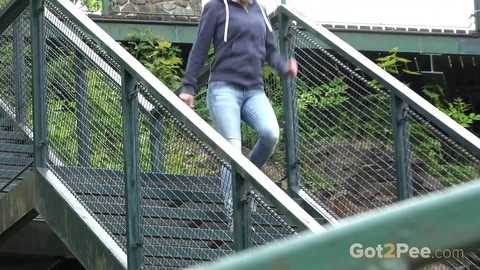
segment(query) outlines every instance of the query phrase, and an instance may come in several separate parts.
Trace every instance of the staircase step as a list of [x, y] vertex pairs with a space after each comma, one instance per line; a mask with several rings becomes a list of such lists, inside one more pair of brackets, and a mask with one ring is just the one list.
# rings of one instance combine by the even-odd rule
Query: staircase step
[[149, 256], [148, 255], [144, 257], [144, 266], [141, 268], [146, 270], [173, 269], [182, 269], [194, 267], [196, 265], [202, 264], [203, 263], [208, 262], [211, 260], [205, 261], [194, 260], [186, 259], [181, 259], [164, 258], [160, 258]]
[[5, 140], [24, 141], [30, 141], [30, 137], [29, 139], [24, 132], [18, 131], [4, 131], [0, 130], [0, 140]]
[[6, 156], [4, 157], [0, 156], [0, 167], [7, 166], [15, 166], [22, 167], [26, 166], [32, 162], [33, 160], [33, 158], [25, 157], [18, 157]]
[[9, 182], [10, 179], [0, 179], [0, 189], [4, 188], [4, 190], [1, 190], [0, 193], [0, 199], [16, 186], [21, 180], [15, 180], [8, 185], [9, 186], [4, 187], [5, 183], [6, 185], [8, 181]]
[[[53, 166], [52, 169], [55, 173], [69, 182], [75, 182], [77, 179], [83, 182], [90, 182], [87, 178], [95, 178], [93, 182], [107, 184], [114, 184], [123, 183], [123, 171], [114, 170], [98, 169], [73, 167], [57, 166]], [[194, 176], [176, 175], [157, 172], [141, 172], [140, 177], [144, 186], [156, 186], [162, 183], [175, 183], [193, 186], [197, 185], [214, 186], [220, 185], [219, 178], [215, 176]]]
[[[3, 180], [10, 180], [20, 172], [20, 170], [12, 170], [0, 168], [0, 182], [3, 178]], [[22, 173], [15, 179], [21, 180], [29, 176], [31, 172], [30, 171], [26, 171]]]
[[[186, 202], [202, 202], [223, 204], [223, 196], [221, 192], [220, 179], [216, 177], [201, 177], [177, 175], [158, 173], [141, 173], [140, 177], [142, 180], [142, 196], [146, 198], [166, 200], [176, 200]], [[63, 179], [72, 186], [75, 192], [85, 194], [111, 196], [123, 196], [124, 193], [123, 172], [119, 171], [109, 170], [90, 169], [69, 167], [54, 167], [54, 171]], [[260, 194], [257, 195], [270, 207], [274, 209], [274, 205]], [[95, 180], [88, 180], [93, 178]]]
[[[170, 200], [175, 200], [189, 202], [223, 203], [222, 194], [206, 191], [207, 192], [175, 189], [169, 189], [153, 187], [141, 188], [142, 197], [147, 199]], [[73, 191], [80, 194], [89, 195], [109, 196], [123, 194], [125, 189], [125, 186], [116, 185], [98, 184], [87, 182], [75, 185], [73, 185]]]
[[21, 154], [29, 153], [27, 154], [33, 153], [33, 145], [18, 144], [6, 143], [0, 143], [0, 152], [23, 153]]
[[13, 126], [13, 121], [11, 119], [7, 118], [0, 118], [0, 128], [9, 128]]
[[157, 246], [149, 245], [147, 242], [143, 254], [148, 254], [152, 256], [158, 257], [162, 257], [180, 259], [206, 260], [212, 260], [217, 259], [221, 257], [226, 256], [233, 254], [233, 251], [229, 250], [214, 249], [202, 248], [180, 247], [170, 246], [163, 246], [161, 245]]
[[[174, 208], [158, 206], [152, 206], [143, 204], [142, 207], [142, 215], [145, 217], [159, 217], [169, 219], [193, 221], [225, 223], [226, 217], [224, 212], [183, 208]], [[90, 200], [83, 200], [92, 212], [99, 215], [125, 215], [125, 207], [124, 203], [118, 203], [111, 200], [107, 203], [105, 200], [101, 201], [97, 198]], [[275, 220], [268, 214], [255, 213], [251, 215], [253, 223], [262, 226], [284, 226]]]
[[[181, 261], [183, 260], [194, 261], [206, 261], [215, 260], [221, 257], [230, 255], [234, 253], [230, 246], [226, 245], [216, 248], [188, 246], [180, 246], [176, 245], [177, 240], [172, 239], [170, 246], [158, 241], [156, 238], [148, 237], [146, 238], [142, 238], [143, 242], [143, 248], [142, 252], [144, 256], [152, 258], [163, 259], [173, 259]], [[120, 240], [121, 243], [126, 243], [126, 239], [125, 236], [118, 236], [117, 240]]]
[[[160, 244], [160, 238], [168, 240], [177, 239], [210, 242], [219, 240], [225, 242], [233, 242], [232, 237], [232, 233], [227, 229], [205, 229], [193, 228], [150, 225], [148, 225], [143, 227], [142, 234], [146, 237], [153, 237], [159, 242], [156, 244]], [[290, 236], [290, 234], [270, 233], [265, 233], [263, 231], [252, 233], [252, 239], [257, 239], [259, 245], [277, 239], [281, 239]], [[118, 235], [125, 234], [126, 230], [125, 223], [115, 224], [106, 222], [105, 225], [112, 234]]]

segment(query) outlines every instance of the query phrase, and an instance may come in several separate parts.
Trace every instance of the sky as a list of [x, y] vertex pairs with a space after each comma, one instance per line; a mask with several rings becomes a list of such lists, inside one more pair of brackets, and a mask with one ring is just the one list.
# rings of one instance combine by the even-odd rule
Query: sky
[[[474, 25], [471, 16], [474, 11], [474, 0], [404, 0], [400, 1], [396, 0], [286, 0], [287, 4], [299, 9], [313, 20], [321, 22], [352, 24], [382, 25], [405, 26], [438, 28], [455, 29], [473, 29]], [[270, 12], [282, 1], [279, 0], [260, 0]], [[209, 0], [203, 0], [205, 3]]]

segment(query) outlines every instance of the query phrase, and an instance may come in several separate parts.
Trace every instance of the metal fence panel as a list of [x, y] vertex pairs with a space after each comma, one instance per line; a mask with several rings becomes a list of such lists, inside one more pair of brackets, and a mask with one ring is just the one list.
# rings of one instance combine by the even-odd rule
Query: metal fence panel
[[0, 71], [0, 89], [1, 93], [0, 98], [0, 197], [11, 189], [20, 181], [26, 177], [31, 171], [33, 159], [33, 132], [31, 128], [32, 118], [32, 96], [30, 91], [32, 82], [31, 71], [31, 64], [32, 60], [31, 49], [29, 45], [30, 31], [29, 15], [28, 11], [24, 11], [3, 33], [0, 33], [0, 64], [2, 68]]
[[[127, 218], [125, 206], [128, 195], [125, 191], [124, 138], [122, 119], [122, 67], [97, 44], [48, 1], [46, 16], [47, 22], [47, 74], [49, 147], [56, 155], [50, 157], [49, 166], [123, 248], [127, 251]], [[151, 90], [140, 82], [135, 85], [135, 96], [127, 97], [138, 100], [138, 124], [140, 208], [140, 233], [142, 260], [145, 267], [163, 267], [180, 268], [226, 256], [234, 252], [233, 233], [228, 226], [220, 180], [223, 170], [230, 167], [186, 125], [151, 94]], [[296, 233], [281, 211], [257, 192], [251, 195], [256, 207], [249, 223], [252, 227], [251, 239], [255, 245], [263, 245]], [[232, 174], [227, 169], [226, 177]]]

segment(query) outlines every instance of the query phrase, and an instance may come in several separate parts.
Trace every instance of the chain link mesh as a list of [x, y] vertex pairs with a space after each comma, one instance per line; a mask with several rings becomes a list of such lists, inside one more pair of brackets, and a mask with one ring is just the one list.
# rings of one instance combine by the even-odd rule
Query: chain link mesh
[[461, 249], [447, 249], [443, 250], [437, 250], [433, 251], [434, 256], [444, 259], [444, 261], [429, 264], [415, 269], [422, 270], [455, 270], [459, 269], [464, 270], [474, 270], [479, 269], [480, 261], [480, 249], [474, 253], [472, 252], [467, 254]]
[[46, 34], [47, 38], [46, 49], [47, 106], [49, 141], [49, 147], [57, 153], [55, 159], [50, 159], [50, 166], [57, 176], [62, 180], [108, 232], [112, 234], [122, 248], [126, 249], [125, 232], [125, 197], [123, 177], [123, 137], [120, 78], [118, 66], [112, 64], [108, 57], [96, 46], [62, 14], [47, 1], [46, 18]]
[[[298, 117], [299, 153], [300, 157], [302, 186], [314, 194], [318, 200], [340, 217], [346, 217], [395, 202], [397, 197], [395, 175], [390, 92], [386, 89], [380, 89], [374, 85], [375, 81], [368, 81], [358, 69], [346, 60], [332, 54], [318, 45], [302, 31], [294, 27], [290, 32], [296, 58], [302, 63], [294, 94], [296, 101], [295, 106]], [[444, 187], [478, 178], [478, 160], [473, 157], [457, 143], [431, 128], [416, 114], [410, 114], [410, 150], [412, 154], [409, 160], [411, 166], [414, 195], [424, 194]]]
[[299, 160], [301, 171], [301, 185], [313, 194], [336, 215], [341, 218], [360, 213], [386, 204], [385, 197], [392, 198], [396, 196], [395, 177], [395, 170], [393, 166], [393, 143], [389, 93], [374, 86], [350, 66], [318, 45], [299, 29], [292, 27], [290, 33], [295, 57], [301, 64], [298, 79], [295, 83], [293, 94], [296, 100], [292, 105], [297, 114], [296, 129], [298, 133]]
[[[294, 86], [295, 108], [298, 120], [295, 127], [298, 133], [299, 157], [301, 172], [301, 186], [309, 191], [320, 202], [340, 218], [356, 215], [372, 209], [395, 203], [397, 199], [396, 177], [390, 91], [378, 86], [377, 82], [369, 79], [349, 61], [322, 48], [298, 28], [293, 27], [290, 31], [293, 51], [296, 58], [301, 64], [299, 77]], [[417, 196], [441, 190], [447, 187], [478, 179], [480, 171], [478, 157], [473, 156], [469, 151], [453, 139], [449, 137], [418, 113], [408, 107], [405, 118], [408, 122], [407, 134], [407, 152], [413, 196]], [[478, 250], [459, 259], [454, 259], [421, 269], [478, 269]]]
[[[433, 192], [476, 179], [480, 176], [480, 161], [474, 156], [450, 138], [433, 124], [429, 121], [422, 117], [415, 111], [411, 109], [407, 109], [409, 124], [409, 136], [411, 151], [409, 163], [410, 163], [412, 174], [411, 178], [413, 187], [414, 196], [419, 196]], [[436, 263], [418, 269], [426, 270], [431, 269], [478, 269], [480, 266], [480, 249], [477, 249], [473, 252], [467, 253], [460, 249], [435, 251], [437, 256], [447, 260], [440, 263]]]
[[31, 64], [32, 60], [30, 44], [29, 45], [30, 34], [29, 13], [25, 11], [2, 33], [0, 33], [0, 65], [3, 67], [0, 70], [0, 123], [0, 197], [10, 190], [20, 181], [29, 175], [31, 170], [33, 161], [32, 127], [32, 101], [30, 88], [32, 84], [31, 75]]

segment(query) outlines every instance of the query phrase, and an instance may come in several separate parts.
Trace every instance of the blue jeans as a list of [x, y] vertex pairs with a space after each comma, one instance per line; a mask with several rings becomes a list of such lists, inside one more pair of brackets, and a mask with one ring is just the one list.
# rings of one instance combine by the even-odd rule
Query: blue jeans
[[[250, 161], [259, 168], [265, 164], [272, 154], [279, 139], [279, 126], [274, 112], [270, 102], [266, 96], [262, 86], [258, 86], [249, 88], [245, 88], [224, 82], [212, 82], [208, 84], [207, 99], [207, 104], [215, 129], [228, 141], [236, 148], [240, 151], [242, 147], [241, 142], [241, 120], [254, 129], [257, 135], [257, 141], [249, 157]], [[233, 213], [232, 192], [232, 179], [223, 167], [221, 175], [222, 188], [227, 217], [231, 217]]]

